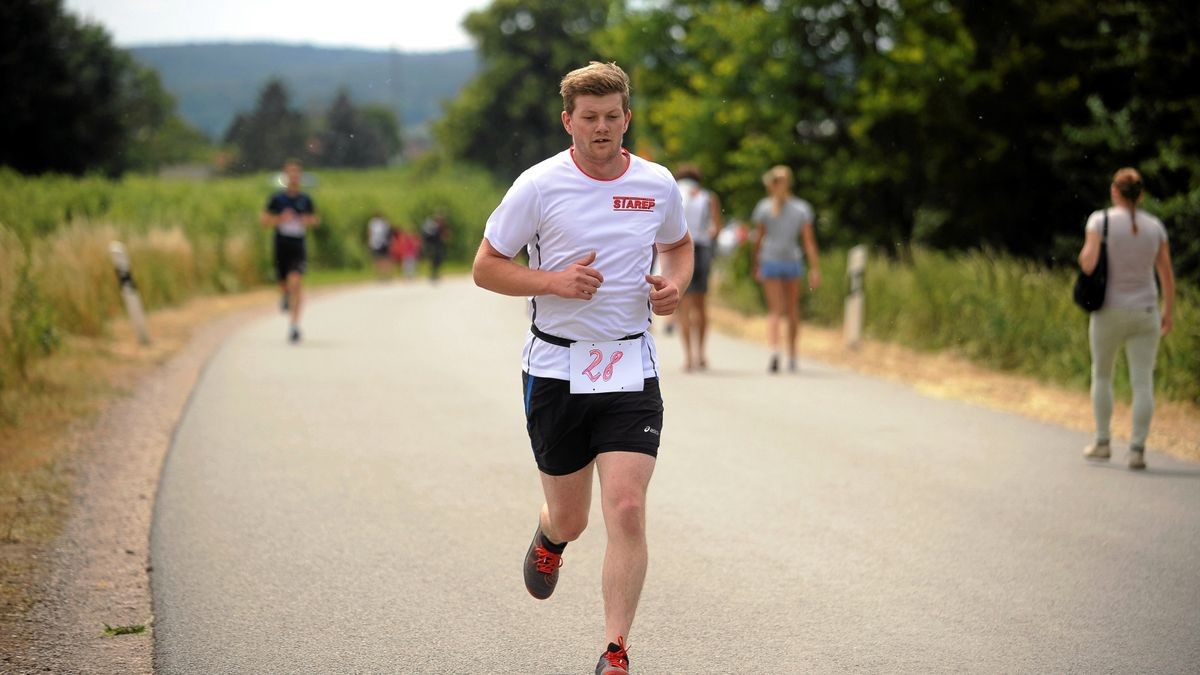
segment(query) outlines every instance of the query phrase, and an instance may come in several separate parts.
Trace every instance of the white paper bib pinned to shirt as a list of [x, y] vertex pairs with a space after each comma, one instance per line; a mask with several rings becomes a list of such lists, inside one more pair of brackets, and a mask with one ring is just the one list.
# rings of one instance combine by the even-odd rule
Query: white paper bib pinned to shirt
[[629, 392], [644, 391], [641, 338], [628, 340], [600, 342], [596, 341], [577, 341], [570, 345], [570, 394], [588, 394], [614, 392]]

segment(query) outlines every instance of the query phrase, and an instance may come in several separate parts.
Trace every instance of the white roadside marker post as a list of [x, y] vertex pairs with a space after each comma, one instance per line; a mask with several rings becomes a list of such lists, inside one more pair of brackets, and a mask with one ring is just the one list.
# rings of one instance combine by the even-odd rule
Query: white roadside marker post
[[137, 334], [140, 345], [146, 345], [150, 342], [142, 303], [133, 279], [128, 255], [122, 243], [114, 240], [110, 245], [110, 255], [114, 265], [121, 291], [122, 298], [131, 322]]
[[862, 335], [864, 319], [864, 298], [865, 292], [864, 279], [867, 256], [867, 248], [863, 244], [854, 247], [849, 251], [847, 269], [849, 280], [849, 287], [844, 306], [844, 340], [846, 346], [853, 349], [859, 345]]

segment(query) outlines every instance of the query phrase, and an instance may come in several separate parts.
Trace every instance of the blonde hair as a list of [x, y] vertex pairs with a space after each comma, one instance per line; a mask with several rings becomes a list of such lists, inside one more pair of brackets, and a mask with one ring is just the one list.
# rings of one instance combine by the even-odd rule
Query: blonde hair
[[1114, 174], [1112, 184], [1119, 194], [1130, 203], [1130, 213], [1133, 233], [1136, 237], [1138, 231], [1136, 216], [1137, 201], [1141, 198], [1143, 191], [1142, 177], [1138, 171], [1131, 167], [1125, 167], [1120, 169]]
[[[791, 169], [785, 165], [776, 165], [763, 174], [762, 181], [765, 187], [769, 190], [772, 184], [781, 180], [785, 182], [789, 190], [793, 183], [793, 174]], [[782, 211], [788, 195], [787, 191], [771, 194], [772, 202], [772, 217], [778, 217]]]
[[564, 110], [569, 115], [574, 112], [576, 96], [582, 95], [603, 96], [615, 93], [621, 94], [623, 111], [629, 111], [630, 83], [627, 74], [613, 62], [605, 63], [591, 61], [589, 65], [572, 71], [563, 77], [560, 84], [560, 93], [563, 99]]

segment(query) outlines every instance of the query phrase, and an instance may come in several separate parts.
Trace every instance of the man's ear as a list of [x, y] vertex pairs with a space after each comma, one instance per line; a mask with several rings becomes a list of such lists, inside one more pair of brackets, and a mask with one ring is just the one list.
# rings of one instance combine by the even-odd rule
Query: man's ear
[[566, 130], [568, 134], [571, 134], [571, 122], [569, 114], [565, 110], [561, 112], [561, 118], [564, 129]]

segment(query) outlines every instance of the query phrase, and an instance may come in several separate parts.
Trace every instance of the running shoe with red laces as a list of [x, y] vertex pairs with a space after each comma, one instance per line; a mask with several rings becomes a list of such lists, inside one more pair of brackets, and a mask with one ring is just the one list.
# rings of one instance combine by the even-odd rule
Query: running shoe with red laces
[[551, 551], [543, 545], [543, 537], [539, 526], [535, 533], [525, 559], [523, 568], [524, 580], [528, 592], [537, 599], [547, 599], [554, 592], [562, 562], [562, 556]]
[[601, 656], [595, 670], [595, 675], [629, 675], [629, 661], [623, 637], [619, 635], [617, 644], [610, 643], [607, 650]]

